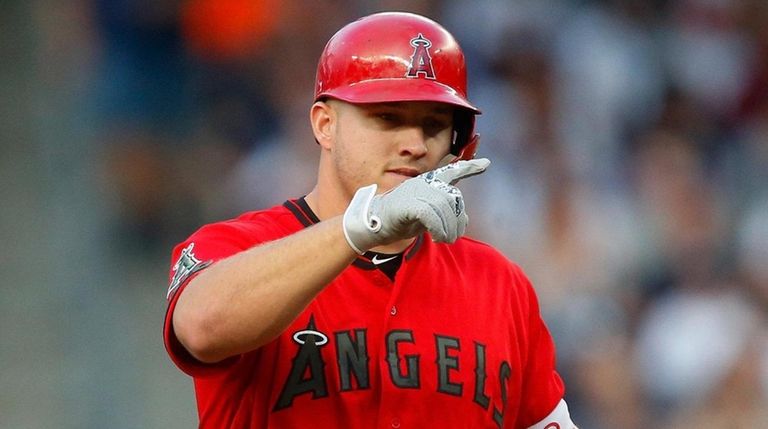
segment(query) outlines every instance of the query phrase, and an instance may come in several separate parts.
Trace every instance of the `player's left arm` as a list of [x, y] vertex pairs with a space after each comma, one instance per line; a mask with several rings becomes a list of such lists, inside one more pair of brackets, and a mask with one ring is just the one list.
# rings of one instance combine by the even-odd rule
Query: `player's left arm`
[[523, 273], [519, 272], [521, 282], [527, 290], [528, 304], [528, 356], [524, 371], [524, 383], [521, 407], [521, 421], [517, 422], [528, 429], [577, 429], [571, 418], [564, 396], [565, 390], [564, 384], [556, 369], [555, 346], [551, 335], [541, 315], [537, 297], [532, 285]]

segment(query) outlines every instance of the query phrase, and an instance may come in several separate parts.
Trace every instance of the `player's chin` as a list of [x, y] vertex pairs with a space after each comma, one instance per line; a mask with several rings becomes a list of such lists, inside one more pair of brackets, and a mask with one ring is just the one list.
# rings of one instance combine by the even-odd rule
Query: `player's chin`
[[411, 178], [410, 176], [395, 173], [387, 172], [382, 179], [379, 184], [379, 189], [381, 192], [385, 192], [394, 188], [398, 186], [405, 181]]

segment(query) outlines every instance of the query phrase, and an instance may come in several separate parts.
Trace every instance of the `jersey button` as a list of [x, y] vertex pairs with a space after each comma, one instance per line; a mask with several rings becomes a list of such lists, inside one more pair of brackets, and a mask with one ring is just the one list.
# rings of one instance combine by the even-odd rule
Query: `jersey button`
[[391, 427], [395, 429], [397, 429], [401, 427], [401, 423], [399, 419], [395, 417], [391, 421]]
[[394, 316], [397, 314], [397, 310], [396, 306], [393, 305], [391, 308], [390, 313], [393, 317]]

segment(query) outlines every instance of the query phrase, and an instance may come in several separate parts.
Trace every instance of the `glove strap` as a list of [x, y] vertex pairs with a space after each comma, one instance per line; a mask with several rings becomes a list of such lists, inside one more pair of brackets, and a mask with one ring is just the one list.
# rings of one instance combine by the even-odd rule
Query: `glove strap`
[[378, 232], [381, 228], [381, 220], [376, 216], [369, 217], [370, 207], [377, 190], [377, 185], [373, 184], [358, 189], [343, 216], [343, 230], [346, 241], [355, 252], [361, 255], [368, 250], [367, 246], [361, 246], [354, 241], [356, 237], [358, 242], [365, 240], [372, 233]]

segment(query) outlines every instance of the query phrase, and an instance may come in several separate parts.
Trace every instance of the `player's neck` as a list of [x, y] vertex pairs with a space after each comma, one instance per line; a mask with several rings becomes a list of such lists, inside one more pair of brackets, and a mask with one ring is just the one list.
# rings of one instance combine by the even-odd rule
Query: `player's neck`
[[311, 209], [320, 220], [326, 220], [343, 214], [349, 202], [342, 203], [340, 202], [336, 202], [337, 198], [329, 198], [322, 190], [321, 186], [316, 186], [311, 192], [306, 195], [305, 200]]

